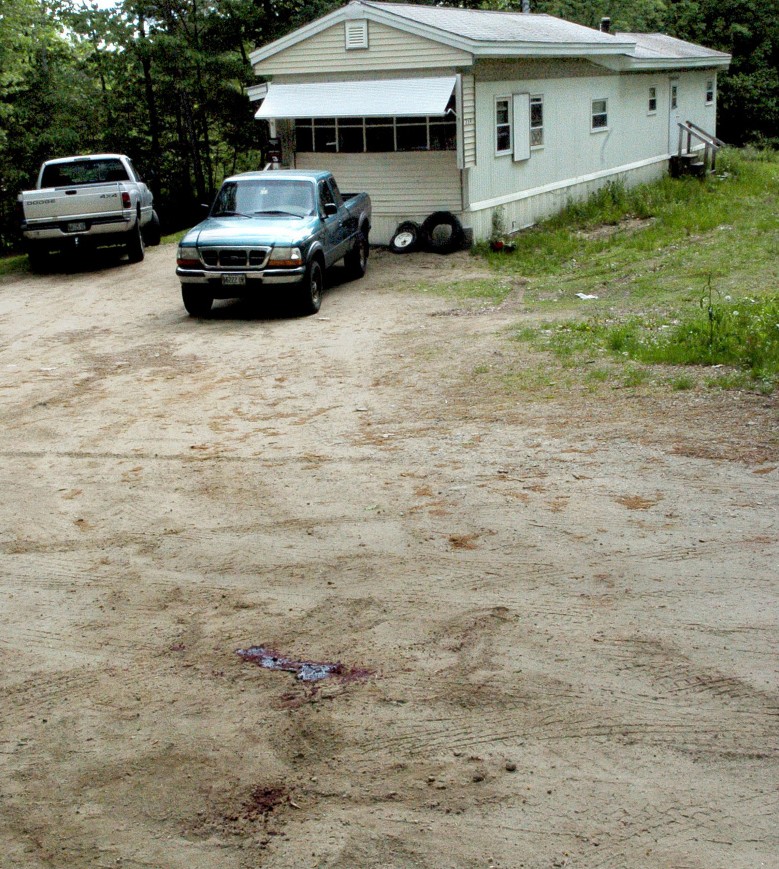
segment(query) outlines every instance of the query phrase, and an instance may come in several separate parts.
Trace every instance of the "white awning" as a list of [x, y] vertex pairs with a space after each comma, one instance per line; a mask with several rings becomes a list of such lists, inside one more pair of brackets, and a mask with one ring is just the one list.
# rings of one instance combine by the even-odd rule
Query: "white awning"
[[267, 97], [255, 115], [257, 119], [275, 119], [341, 117], [421, 116], [443, 116], [456, 83], [456, 76], [445, 77], [292, 84], [270, 84]]

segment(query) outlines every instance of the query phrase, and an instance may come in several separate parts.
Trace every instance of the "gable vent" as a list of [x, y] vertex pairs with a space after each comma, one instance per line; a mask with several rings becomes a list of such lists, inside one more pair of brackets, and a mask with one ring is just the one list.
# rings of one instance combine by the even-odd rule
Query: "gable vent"
[[360, 49], [368, 49], [368, 24], [367, 20], [357, 20], [355, 21], [349, 21], [345, 22], [345, 50]]

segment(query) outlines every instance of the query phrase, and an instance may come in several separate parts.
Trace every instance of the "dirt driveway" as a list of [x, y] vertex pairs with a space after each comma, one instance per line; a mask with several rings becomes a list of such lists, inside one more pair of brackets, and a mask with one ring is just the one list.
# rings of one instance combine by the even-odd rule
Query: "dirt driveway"
[[[174, 247], [151, 249], [145, 262], [85, 272], [0, 278], [2, 513], [0, 864], [5, 867], [208, 869], [271, 867], [620, 867], [731, 869], [777, 866], [777, 561], [779, 481], [775, 399], [741, 393], [572, 393], [535, 400], [504, 388], [502, 367], [523, 368], [522, 348], [509, 345], [501, 331], [523, 314], [518, 296], [495, 310], [463, 311], [433, 294], [397, 292], [397, 283], [460, 276], [480, 267], [470, 258], [374, 257], [369, 278], [332, 289], [317, 317], [298, 319], [225, 302], [204, 322], [185, 316], [174, 274]], [[342, 663], [328, 679], [305, 683], [290, 671], [265, 669], [235, 653], [253, 646], [268, 649], [294, 672], [302, 661]]]

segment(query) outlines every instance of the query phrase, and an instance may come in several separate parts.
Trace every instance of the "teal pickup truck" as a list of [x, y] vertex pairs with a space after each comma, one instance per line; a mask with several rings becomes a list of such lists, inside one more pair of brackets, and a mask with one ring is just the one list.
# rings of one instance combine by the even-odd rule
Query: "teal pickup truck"
[[269, 170], [240, 174], [225, 180], [206, 219], [187, 233], [178, 247], [176, 273], [181, 283], [183, 303], [190, 316], [205, 317], [211, 309], [214, 299], [241, 298], [263, 298], [275, 288], [286, 293], [301, 313], [310, 314], [319, 311], [326, 269], [341, 260], [352, 277], [363, 277], [367, 268], [371, 214], [371, 202], [367, 193], [342, 195], [331, 173], [322, 171]]

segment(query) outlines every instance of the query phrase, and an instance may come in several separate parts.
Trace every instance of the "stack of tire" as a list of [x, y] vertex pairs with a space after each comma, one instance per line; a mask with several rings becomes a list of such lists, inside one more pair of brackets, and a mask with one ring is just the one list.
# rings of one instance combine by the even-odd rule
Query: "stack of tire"
[[394, 233], [389, 246], [392, 252], [402, 254], [423, 250], [441, 254], [448, 254], [464, 248], [465, 234], [459, 219], [450, 212], [440, 211], [432, 214], [420, 224], [413, 221], [405, 221], [399, 224]]

